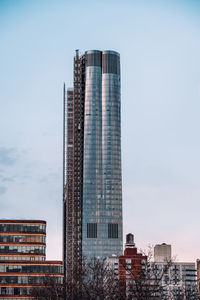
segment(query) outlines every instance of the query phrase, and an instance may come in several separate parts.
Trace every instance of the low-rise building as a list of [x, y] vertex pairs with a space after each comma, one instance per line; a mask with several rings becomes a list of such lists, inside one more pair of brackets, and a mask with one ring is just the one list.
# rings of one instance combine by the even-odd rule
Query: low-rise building
[[30, 292], [34, 287], [39, 287], [44, 285], [48, 277], [53, 277], [56, 283], [62, 283], [62, 261], [46, 261], [46, 222], [41, 220], [0, 220], [0, 298], [5, 300], [10, 299], [20, 299], [24, 300], [31, 299]]
[[[129, 294], [136, 298], [148, 295], [150, 299], [158, 299], [160, 297], [165, 300], [167, 295], [167, 299], [183, 299], [179, 297], [187, 294], [187, 299], [190, 299], [190, 293], [192, 296], [197, 295], [197, 274], [195, 262], [179, 262], [173, 261], [171, 252], [171, 245], [163, 244], [154, 246], [154, 258], [151, 254], [147, 256], [139, 252], [136, 247], [134, 241], [134, 237], [131, 233], [126, 236], [126, 241], [124, 255], [119, 256], [113, 255], [108, 259], [109, 264], [111, 265], [119, 282], [122, 298]], [[198, 274], [200, 279], [200, 260], [198, 263]]]
[[130, 292], [130, 286], [134, 287], [133, 286], [132, 284], [137, 285], [136, 280], [137, 278], [138, 280], [141, 275], [143, 266], [144, 266], [147, 260], [147, 256], [146, 256], [139, 252], [138, 251], [135, 245], [134, 240], [134, 235], [130, 233], [126, 235], [126, 241], [125, 245], [124, 254], [118, 257], [115, 255], [113, 255], [107, 259], [110, 265], [111, 265], [115, 273], [115, 274], [119, 281], [121, 295], [122, 299], [125, 299], [126, 297]]
[[161, 283], [164, 289], [167, 294], [171, 295], [171, 299], [179, 293], [187, 290], [191, 290], [195, 292], [197, 288], [197, 272], [195, 262], [179, 262], [173, 261], [171, 253], [171, 246], [164, 243], [163, 244], [154, 246], [154, 268], [156, 268], [159, 274], [162, 274], [162, 278]]

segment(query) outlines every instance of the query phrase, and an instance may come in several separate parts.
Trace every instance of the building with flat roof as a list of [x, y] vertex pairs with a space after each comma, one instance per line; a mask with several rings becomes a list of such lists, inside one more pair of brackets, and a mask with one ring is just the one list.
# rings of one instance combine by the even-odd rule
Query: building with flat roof
[[46, 282], [47, 277], [53, 277], [56, 283], [61, 284], [62, 282], [62, 261], [46, 261], [46, 221], [40, 220], [0, 220], [0, 298], [5, 300], [10, 299], [32, 299], [30, 295], [31, 290], [35, 287], [42, 287]]
[[200, 259], [197, 259], [196, 263], [197, 267], [197, 277], [198, 289], [200, 295]]
[[108, 50], [104, 51], [94, 50], [87, 51], [80, 57], [78, 49], [74, 58], [74, 85], [73, 89], [64, 90], [64, 175], [63, 211], [64, 219], [64, 234], [63, 238], [64, 250], [64, 268], [69, 276], [76, 272], [76, 266], [80, 265], [82, 257], [91, 257], [104, 258], [114, 254], [118, 255], [122, 254], [123, 245], [122, 238], [122, 192], [121, 169], [121, 150], [120, 75], [120, 56], [117, 52]]
[[188, 291], [192, 291], [194, 294], [197, 290], [197, 271], [195, 262], [177, 262], [173, 260], [171, 252], [171, 246], [164, 243], [154, 247], [154, 267], [158, 269], [158, 273], [163, 273], [161, 283], [166, 293], [171, 296], [171, 299], [178, 299], [176, 298], [181, 292], [185, 293]]
[[155, 245], [154, 250], [154, 261], [159, 262], [166, 262], [171, 260], [171, 245], [168, 245], [164, 243], [163, 244], [159, 244]]

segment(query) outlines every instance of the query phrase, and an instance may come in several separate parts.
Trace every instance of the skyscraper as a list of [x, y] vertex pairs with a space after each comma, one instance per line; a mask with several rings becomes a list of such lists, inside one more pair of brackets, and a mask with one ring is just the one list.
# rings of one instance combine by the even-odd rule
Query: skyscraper
[[64, 87], [64, 170], [63, 176], [64, 180], [63, 185], [64, 233], [64, 267], [68, 275], [73, 274], [74, 269], [81, 261], [83, 257], [96, 257], [103, 258], [115, 254], [120, 255], [122, 252], [122, 193], [121, 170], [121, 132], [120, 109], [120, 57], [118, 53], [114, 51], [99, 51], [97, 50], [87, 51], [80, 57], [77, 49], [74, 59], [74, 87], [66, 92]]

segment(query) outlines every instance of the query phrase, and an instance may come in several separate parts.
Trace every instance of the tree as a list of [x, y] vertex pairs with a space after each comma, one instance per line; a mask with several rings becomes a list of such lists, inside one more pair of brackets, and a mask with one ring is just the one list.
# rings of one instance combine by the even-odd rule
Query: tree
[[110, 299], [111, 300], [119, 299], [119, 287], [118, 280], [115, 275], [109, 264], [105, 260], [101, 260], [94, 257], [85, 263], [84, 268], [84, 277], [82, 281], [82, 291], [83, 299], [98, 300]]
[[197, 285], [193, 284], [185, 285], [177, 287], [174, 287], [171, 292], [171, 298], [169, 299], [178, 300], [198, 300], [200, 299], [197, 287]]
[[[171, 261], [165, 263], [164, 268], [159, 268], [157, 264], [152, 262], [152, 248], [149, 248], [147, 252], [137, 256], [135, 258], [131, 259], [129, 263], [127, 263], [126, 259], [120, 261], [124, 270], [125, 276], [121, 276], [120, 283], [121, 296], [125, 299], [130, 300], [145, 300], [154, 299], [161, 300], [167, 299], [166, 294], [162, 285], [163, 278], [168, 271], [172, 263]], [[123, 273], [123, 271], [120, 272]]]
[[44, 286], [36, 287], [31, 290], [31, 296], [38, 300], [99, 300], [120, 300], [119, 288], [119, 284], [118, 280], [110, 266], [105, 260], [101, 260], [94, 257], [94, 258], [88, 260], [84, 259], [83, 261], [82, 268], [79, 268], [79, 274], [71, 278], [68, 277], [63, 284], [64, 285], [57, 284], [53, 277], [46, 277]]
[[[110, 265], [107, 260], [101, 260], [94, 257], [94, 258], [88, 260], [84, 259], [78, 274], [72, 278], [67, 278], [65, 282], [62, 285], [52, 276], [45, 278], [45, 285], [32, 289], [31, 296], [38, 300], [152, 300], [199, 300], [197, 285], [189, 285], [181, 286], [180, 283], [175, 284], [169, 277], [169, 270], [173, 265], [173, 261], [166, 261], [163, 265], [152, 262], [152, 253], [149, 248], [147, 255], [141, 255], [141, 259], [140, 259], [127, 263], [126, 259], [120, 261], [121, 266], [125, 269], [123, 273], [119, 267], [119, 273], [115, 275], [115, 271]], [[121, 275], [125, 273], [125, 277]]]
[[40, 300], [63, 300], [64, 298], [64, 288], [63, 284], [59, 283], [58, 284], [57, 277], [51, 276], [47, 276], [45, 277], [44, 278], [44, 282], [42, 286], [33, 287], [30, 292], [30, 295], [35, 298], [33, 299]]

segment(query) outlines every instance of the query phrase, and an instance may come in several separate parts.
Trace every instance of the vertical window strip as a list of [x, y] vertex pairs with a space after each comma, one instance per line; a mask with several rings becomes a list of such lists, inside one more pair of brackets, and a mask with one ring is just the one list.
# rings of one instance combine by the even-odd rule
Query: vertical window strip
[[97, 223], [87, 223], [87, 238], [97, 238]]
[[112, 224], [114, 223], [109, 223], [108, 226], [108, 238], [118, 238], [118, 224], [116, 223]]

